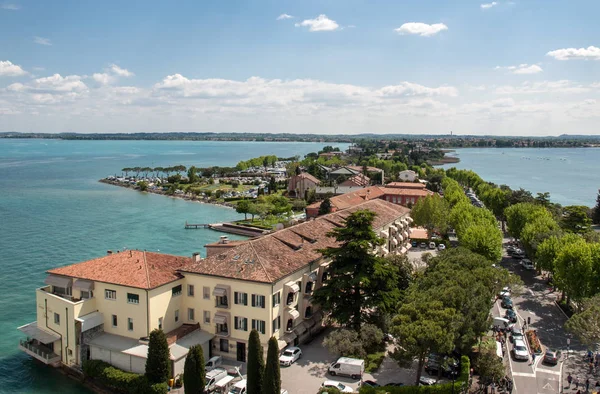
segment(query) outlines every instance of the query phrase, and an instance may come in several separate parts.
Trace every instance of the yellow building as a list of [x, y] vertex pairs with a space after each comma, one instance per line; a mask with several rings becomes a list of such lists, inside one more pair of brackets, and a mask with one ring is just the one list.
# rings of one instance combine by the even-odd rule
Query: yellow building
[[322, 329], [323, 314], [312, 302], [312, 292], [327, 283], [329, 261], [323, 259], [318, 250], [336, 245], [336, 241], [327, 235], [333, 228], [344, 226], [344, 219], [354, 211], [365, 209], [377, 214], [372, 228], [387, 242], [373, 251], [383, 256], [389, 253], [405, 253], [409, 246], [409, 209], [380, 199], [376, 199], [248, 241], [229, 243], [224, 239], [218, 244], [207, 245], [208, 257], [202, 260], [196, 253], [192, 258], [139, 251], [113, 253], [101, 258], [48, 271], [46, 286], [37, 290], [37, 321], [19, 328], [29, 337], [19, 345], [23, 351], [48, 364], [80, 365], [85, 359], [101, 359], [125, 370], [143, 373], [147, 351], [147, 338], [152, 329], [161, 328], [166, 332], [170, 343], [173, 377], [182, 371], [187, 349], [194, 344], [202, 344], [206, 358], [220, 354], [225, 359], [246, 362], [248, 333], [256, 328], [265, 347], [269, 338], [275, 335], [281, 347], [303, 342]]

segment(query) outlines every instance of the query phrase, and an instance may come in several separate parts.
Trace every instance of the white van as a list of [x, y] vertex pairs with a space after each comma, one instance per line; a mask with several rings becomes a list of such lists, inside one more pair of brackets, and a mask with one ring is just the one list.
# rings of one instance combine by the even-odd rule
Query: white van
[[329, 366], [328, 371], [332, 376], [340, 375], [344, 375], [349, 376], [353, 379], [357, 379], [362, 378], [364, 371], [364, 360], [345, 357], [341, 357], [336, 361]]
[[222, 357], [220, 356], [213, 356], [215, 357], [211, 357], [205, 365], [205, 371], [210, 371], [222, 365]]
[[233, 376], [228, 375], [215, 383], [214, 388], [215, 392], [221, 394], [226, 394], [231, 386], [231, 382], [235, 379]]
[[514, 324], [511, 323], [508, 319], [501, 317], [494, 317], [493, 320], [493, 326], [502, 329], [507, 329], [511, 328]]
[[228, 376], [228, 374], [226, 370], [221, 368], [217, 368], [210, 371], [206, 372], [206, 380], [205, 387], [210, 390], [214, 390], [215, 386], [215, 384], [224, 378]]
[[237, 382], [230, 388], [229, 393], [230, 394], [246, 394], [246, 389], [247, 381], [248, 380], [244, 379], [242, 380]]

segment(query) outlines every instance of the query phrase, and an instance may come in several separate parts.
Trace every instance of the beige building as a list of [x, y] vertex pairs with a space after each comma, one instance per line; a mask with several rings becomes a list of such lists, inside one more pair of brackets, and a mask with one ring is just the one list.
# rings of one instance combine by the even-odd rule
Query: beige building
[[101, 359], [127, 371], [143, 373], [147, 351], [147, 338], [152, 329], [161, 328], [166, 332], [170, 343], [173, 377], [180, 373], [189, 347], [195, 344], [202, 344], [206, 358], [217, 355], [233, 361], [246, 362], [248, 333], [256, 328], [264, 346], [272, 335], [279, 340], [280, 348], [302, 342], [322, 329], [323, 314], [312, 301], [312, 292], [327, 283], [329, 261], [323, 259], [318, 250], [336, 245], [336, 241], [327, 235], [333, 228], [344, 226], [344, 219], [354, 211], [365, 209], [375, 212], [374, 231], [387, 242], [373, 252], [383, 255], [390, 253], [404, 253], [409, 247], [410, 224], [409, 209], [377, 198], [255, 239], [243, 242], [223, 243], [204, 260], [195, 255], [190, 258], [138, 251], [114, 253], [101, 258], [48, 271], [47, 285], [37, 290], [37, 321], [19, 328], [29, 337], [19, 345], [23, 351], [48, 364], [80, 365], [85, 359]]

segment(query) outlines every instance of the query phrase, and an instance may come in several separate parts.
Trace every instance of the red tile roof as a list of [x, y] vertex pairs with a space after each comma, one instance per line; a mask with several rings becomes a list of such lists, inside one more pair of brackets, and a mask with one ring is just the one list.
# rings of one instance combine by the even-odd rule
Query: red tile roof
[[188, 257], [179, 256], [134, 250], [130, 250], [112, 254], [99, 258], [63, 267], [52, 269], [46, 272], [53, 274], [108, 283], [131, 287], [146, 289], [152, 289], [183, 277], [176, 270], [191, 263], [192, 259]]
[[419, 182], [391, 182], [384, 186], [390, 188], [401, 188], [420, 189], [425, 189], [425, 185]]
[[336, 240], [326, 235], [334, 228], [343, 225], [346, 217], [356, 210], [366, 209], [377, 213], [372, 227], [379, 228], [410, 212], [408, 208], [377, 199], [364, 201], [348, 209], [325, 215], [313, 220], [272, 233], [244, 243], [236, 247], [187, 266], [179, 270], [184, 273], [193, 273], [266, 283], [274, 283], [296, 271], [321, 258], [320, 249], [337, 245]]
[[362, 174], [357, 174], [339, 184], [341, 186], [368, 186], [370, 183], [370, 178]]
[[410, 196], [425, 197], [429, 195], [433, 195], [434, 193], [432, 191], [424, 189], [418, 189], [396, 188], [389, 188], [385, 187], [387, 188], [382, 188], [384, 195], [395, 195]]

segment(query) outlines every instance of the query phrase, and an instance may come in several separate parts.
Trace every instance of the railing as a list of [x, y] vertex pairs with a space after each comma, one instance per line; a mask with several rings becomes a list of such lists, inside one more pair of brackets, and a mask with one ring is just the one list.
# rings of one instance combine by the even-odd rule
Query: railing
[[55, 361], [55, 359], [59, 359], [59, 356], [51, 351], [50, 349], [42, 345], [23, 340], [20, 340], [20, 346], [28, 350], [38, 356], [44, 359], [49, 363]]

